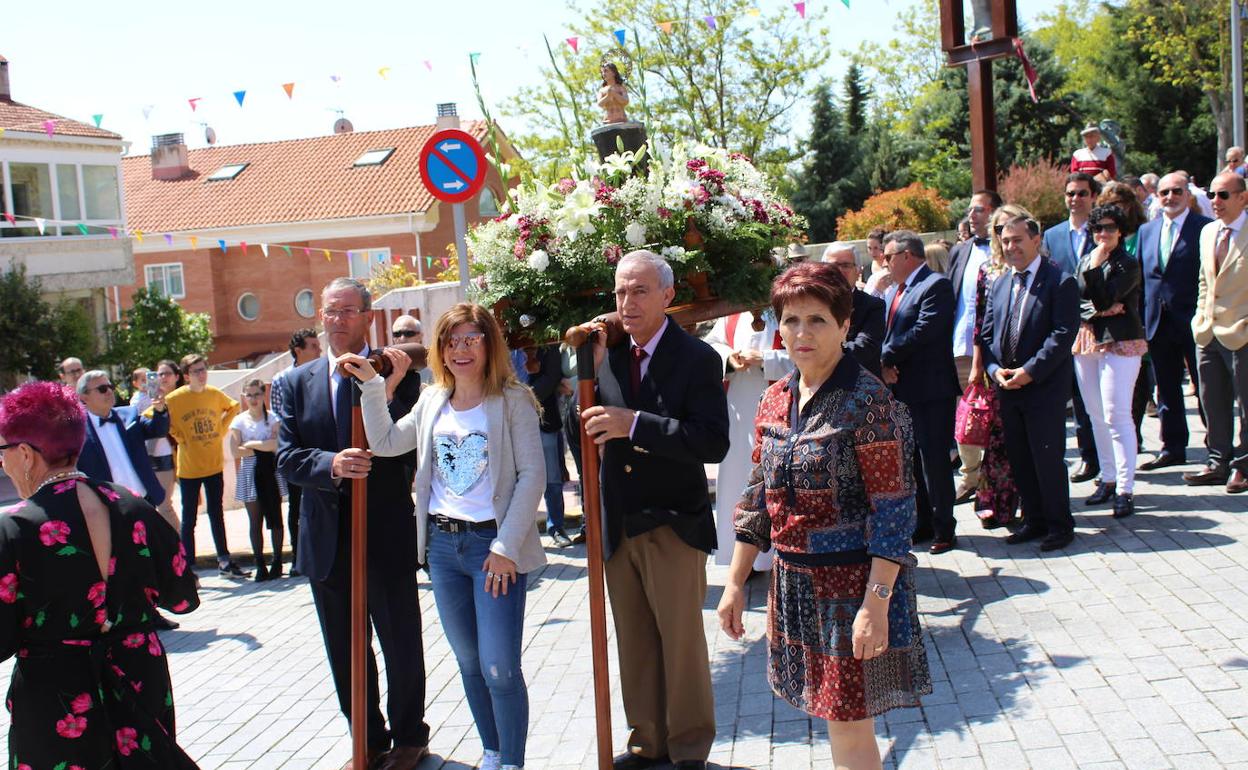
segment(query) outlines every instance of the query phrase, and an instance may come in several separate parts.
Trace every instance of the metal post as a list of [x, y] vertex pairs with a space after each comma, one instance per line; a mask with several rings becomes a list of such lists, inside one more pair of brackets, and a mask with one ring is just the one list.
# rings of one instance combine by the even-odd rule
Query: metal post
[[465, 236], [466, 230], [464, 207], [462, 203], [456, 203], [452, 205], [455, 238], [459, 267], [460, 282], [461, 288], [464, 292], [464, 298], [466, 299], [469, 278], [468, 261]]
[[1230, 43], [1232, 58], [1232, 96], [1233, 126], [1232, 135], [1234, 144], [1240, 147], [1245, 147], [1244, 81], [1241, 6], [1240, 0], [1230, 0]]

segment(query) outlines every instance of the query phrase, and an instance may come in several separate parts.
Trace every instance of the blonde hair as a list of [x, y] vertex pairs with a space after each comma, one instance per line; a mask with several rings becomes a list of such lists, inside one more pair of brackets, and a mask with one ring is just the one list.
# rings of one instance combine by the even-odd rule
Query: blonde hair
[[949, 251], [943, 244], [937, 243], [929, 243], [924, 248], [926, 264], [932, 271], [943, 274], [947, 271], [949, 258]]
[[484, 391], [487, 396], [502, 396], [507, 389], [513, 387], [523, 388], [536, 408], [540, 407], [531, 389], [519, 381], [512, 366], [507, 344], [497, 320], [485, 307], [472, 303], [458, 303], [445, 312], [437, 321], [433, 334], [435, 343], [429, 350], [429, 361], [435, 384], [454, 392], [455, 380], [446, 363], [446, 351], [453, 329], [460, 324], [474, 324], [484, 335], [482, 343], [485, 347]]
[[990, 251], [993, 269], [1001, 271], [1006, 265], [1000, 238], [996, 231], [996, 227], [1018, 217], [1034, 219], [1033, 215], [1023, 206], [1012, 203], [1007, 203], [996, 209], [991, 216], [989, 224], [990, 240]]

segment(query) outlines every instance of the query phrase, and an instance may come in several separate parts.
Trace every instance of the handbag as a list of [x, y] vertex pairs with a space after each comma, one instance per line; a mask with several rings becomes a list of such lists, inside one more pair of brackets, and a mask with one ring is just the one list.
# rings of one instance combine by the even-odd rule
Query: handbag
[[992, 390], [981, 382], [976, 381], [970, 384], [958, 402], [955, 416], [954, 437], [958, 444], [984, 448], [988, 444], [995, 401], [995, 395]]

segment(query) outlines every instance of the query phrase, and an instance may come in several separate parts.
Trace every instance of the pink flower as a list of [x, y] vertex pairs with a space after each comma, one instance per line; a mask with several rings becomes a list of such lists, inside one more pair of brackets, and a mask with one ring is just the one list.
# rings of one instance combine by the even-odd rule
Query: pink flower
[[55, 485], [53, 488], [54, 493], [59, 495], [72, 490], [76, 488], [77, 483], [77, 479], [70, 479]]
[[154, 657], [159, 657], [163, 652], [160, 642], [155, 632], [149, 632], [148, 637], [148, 653]]
[[99, 608], [105, 603], [106, 585], [102, 580], [92, 585], [87, 592], [87, 596], [95, 608]]
[[107, 610], [104, 608], [100, 608], [96, 610], [95, 619], [95, 624], [102, 626], [107, 623]]
[[115, 502], [121, 499], [121, 496], [111, 489], [102, 485], [97, 488], [101, 494], [110, 501]]
[[70, 530], [69, 525], [62, 521], [54, 520], [50, 520], [41, 525], [39, 537], [41, 542], [46, 546], [51, 547], [58, 544], [66, 544]]
[[116, 564], [116, 557], [110, 557], [108, 564], [108, 569], [107, 573], [110, 577], [115, 574]]
[[136, 680], [130, 682], [133, 689], [136, 693], [140, 693], [142, 690], [142, 685], [143, 685], [142, 681]]
[[18, 580], [16, 573], [9, 573], [0, 578], [0, 602], [8, 604], [14, 604], [17, 598]]
[[616, 244], [609, 244], [604, 246], [603, 253], [604, 257], [608, 264], [613, 265], [617, 264], [624, 255], [624, 251], [622, 247]]
[[133, 633], [126, 636], [122, 642], [124, 647], [132, 649], [136, 649], [143, 646], [146, 642], [146, 638], [144, 634], [140, 633]]
[[116, 741], [119, 752], [124, 756], [128, 756], [138, 748], [137, 735], [137, 730], [130, 727], [124, 727], [116, 730]]
[[150, 604], [155, 605], [159, 598], [159, 591], [155, 588], [147, 586], [143, 589], [147, 599]]
[[135, 522], [132, 535], [133, 542], [138, 545], [147, 545], [147, 536], [145, 523], [141, 520]]
[[187, 567], [187, 563], [184, 552], [184, 551], [180, 545], [178, 552], [172, 557], [171, 564], [174, 574], [179, 577], [183, 575]]
[[85, 717], [77, 716], [73, 714], [68, 714], [62, 719], [57, 721], [56, 726], [56, 730], [57, 734], [64, 738], [73, 739], [80, 737], [87, 727], [87, 721]]
[[656, 212], [658, 216], [662, 219], [667, 219], [672, 216], [672, 212], [668, 208], [664, 207], [659, 207]]
[[31, 766], [23, 763], [17, 765], [17, 770], [32, 770]]
[[84, 692], [74, 698], [71, 703], [71, 710], [73, 714], [80, 715], [89, 711], [92, 706], [92, 698], [89, 693]]
[[177, 613], [185, 610], [189, 605], [189, 601], [183, 600], [177, 603], [171, 608], [173, 612]]
[[557, 183], [556, 188], [559, 193], [566, 195], [572, 192], [576, 187], [576, 182], [570, 178], [563, 178]]

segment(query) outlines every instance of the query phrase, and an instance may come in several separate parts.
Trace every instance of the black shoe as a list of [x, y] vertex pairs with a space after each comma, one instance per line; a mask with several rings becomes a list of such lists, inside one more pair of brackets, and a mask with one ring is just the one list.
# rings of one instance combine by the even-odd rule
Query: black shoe
[[283, 567], [280, 560], [276, 560], [269, 565], [270, 579], [279, 579], [283, 577]]
[[152, 626], [159, 631], [167, 631], [174, 630], [180, 627], [178, 623], [170, 620], [157, 611], [153, 611]]
[[1116, 489], [1116, 483], [1099, 482], [1096, 491], [1085, 500], [1085, 505], [1090, 506], [1099, 505], [1109, 501], [1114, 498]]
[[1134, 514], [1133, 494], [1119, 494], [1114, 497], [1112, 518], [1123, 518]]
[[243, 578], [250, 577], [252, 573], [242, 569], [235, 563], [231, 561], [227, 564], [219, 567], [219, 575], [222, 577], [232, 577]]
[[255, 583], [266, 582], [273, 579], [273, 575], [268, 571], [263, 562], [259, 562], [259, 565], [256, 571], [253, 579]]
[[1152, 459], [1140, 464], [1137, 468], [1142, 471], [1150, 471], [1172, 466], [1187, 464], [1184, 454], [1172, 453], [1164, 449]]
[[1074, 483], [1078, 483], [1090, 480], [1099, 475], [1100, 469], [1085, 462], [1081, 462], [1072, 473], [1069, 480]]
[[1063, 549], [1072, 543], [1074, 539], [1074, 535], [1073, 531], [1068, 531], [1062, 533], [1052, 534], [1046, 537], [1040, 544], [1040, 550], [1046, 552]]
[[952, 550], [956, 547], [957, 543], [956, 535], [948, 538], [940, 538], [934, 541], [929, 549], [929, 553], [933, 555], [939, 555]]
[[642, 770], [670, 763], [666, 755], [656, 758], [649, 758], [639, 754], [630, 751], [616, 756], [613, 760], [613, 770]]
[[553, 545], [560, 548], [566, 548], [572, 546], [572, 541], [564, 531], [556, 528], [550, 530], [549, 534], [551, 538]]
[[1006, 538], [1006, 543], [1011, 545], [1025, 543], [1034, 540], [1047, 537], [1047, 532], [1038, 528], [1025, 526], [1010, 535]]
[[302, 576], [302, 573], [297, 569], [292, 567], [288, 574], [289, 576], [293, 578]]
[[933, 529], [930, 527], [919, 527], [914, 531], [912, 538], [912, 544], [920, 544], [932, 540], [935, 534]]
[[584, 527], [583, 527], [575, 533], [571, 538], [571, 543], [575, 545], [585, 543], [587, 539], [586, 531]]

